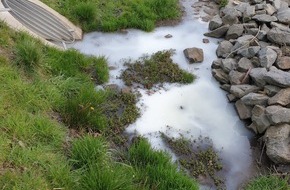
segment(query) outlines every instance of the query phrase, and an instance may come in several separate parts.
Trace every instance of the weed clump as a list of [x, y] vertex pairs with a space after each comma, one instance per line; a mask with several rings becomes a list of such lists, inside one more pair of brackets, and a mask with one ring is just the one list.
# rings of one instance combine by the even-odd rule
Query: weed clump
[[283, 178], [278, 176], [272, 175], [268, 175], [270, 176], [260, 176], [255, 179], [254, 179], [247, 184], [245, 188], [245, 190], [272, 190], [276, 189], [283, 190], [289, 190], [290, 184], [288, 183], [289, 177], [289, 176], [283, 179]]
[[134, 62], [129, 61], [124, 64], [128, 67], [121, 75], [121, 77], [124, 81], [126, 85], [130, 86], [134, 84], [139, 84], [148, 89], [152, 88], [154, 84], [167, 82], [174, 83], [184, 83], [184, 84], [193, 82], [194, 78], [196, 78], [192, 74], [180, 69], [178, 65], [174, 63], [171, 57], [173, 51], [168, 50], [166, 51], [160, 51], [150, 56], [143, 56], [138, 60]]

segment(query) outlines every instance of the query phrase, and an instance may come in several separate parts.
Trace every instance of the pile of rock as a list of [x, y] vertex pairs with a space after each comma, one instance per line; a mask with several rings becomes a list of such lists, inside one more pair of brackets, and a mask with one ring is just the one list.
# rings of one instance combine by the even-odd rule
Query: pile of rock
[[219, 15], [214, 16], [209, 23], [209, 32], [203, 35], [211, 37], [224, 38], [219, 44], [216, 53], [219, 58], [212, 63], [212, 74], [221, 84], [221, 88], [227, 91], [229, 101], [235, 102], [236, 109], [240, 118], [252, 121], [248, 127], [258, 134], [264, 135], [268, 156], [274, 163], [290, 164], [290, 59], [290, 29], [290, 13], [289, 2], [286, 0], [252, 0], [249, 2], [242, 2], [236, 5], [228, 6], [220, 10]]

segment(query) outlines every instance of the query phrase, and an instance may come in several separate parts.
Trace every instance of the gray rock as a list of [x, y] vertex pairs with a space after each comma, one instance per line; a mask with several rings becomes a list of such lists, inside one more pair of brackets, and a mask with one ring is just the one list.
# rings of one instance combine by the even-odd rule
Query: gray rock
[[255, 93], [252, 92], [246, 95], [241, 98], [242, 102], [246, 105], [252, 105], [250, 106], [261, 105], [265, 105], [263, 106], [267, 105], [267, 104], [269, 97], [263, 94]]
[[261, 49], [260, 46], [250, 46], [248, 47], [239, 49], [237, 52], [237, 54], [244, 56], [242, 57], [250, 58], [254, 57], [260, 50]]
[[213, 61], [211, 67], [213, 69], [220, 69], [221, 67], [222, 60], [221, 59], [217, 59]]
[[244, 28], [257, 28], [258, 26], [256, 22], [254, 21], [252, 21], [248, 23], [243, 23]]
[[246, 2], [240, 2], [239, 4], [235, 6], [235, 9], [240, 12], [243, 13], [248, 9], [246, 8], [250, 6], [250, 4]]
[[216, 29], [222, 26], [223, 23], [222, 20], [219, 15], [217, 15], [213, 17], [209, 23], [209, 30], [211, 30], [211, 31]]
[[252, 3], [257, 4], [262, 3], [264, 1], [262, 0], [252, 0]]
[[255, 14], [255, 6], [248, 6], [244, 12], [243, 13], [243, 20], [244, 22], [248, 22], [250, 19], [251, 21], [251, 19]]
[[224, 84], [219, 87], [225, 91], [230, 92], [231, 85], [227, 84]]
[[289, 164], [290, 162], [290, 143], [289, 145], [290, 139], [290, 125], [286, 124], [281, 124], [283, 125], [276, 126], [272, 126], [267, 130], [265, 135], [264, 137], [266, 145], [266, 153], [267, 155], [271, 160], [277, 164]]
[[243, 73], [233, 70], [232, 69], [229, 73], [229, 76], [230, 84], [234, 85], [238, 85], [241, 84], [243, 79], [245, 75], [245, 73]]
[[266, 4], [264, 7], [268, 15], [273, 15], [277, 10], [275, 7], [270, 4]]
[[222, 59], [222, 61], [221, 68], [227, 73], [228, 73], [232, 70], [236, 68], [237, 64], [236, 59], [230, 58], [226, 58], [228, 59]]
[[266, 14], [259, 14], [261, 15], [256, 15], [252, 17], [253, 19], [258, 21], [260, 22], [269, 23], [275, 21], [277, 21], [277, 18], [275, 16], [271, 16]]
[[222, 20], [224, 24], [228, 24], [231, 25], [239, 23], [239, 21], [238, 17], [232, 14], [226, 14], [226, 15], [222, 17]]
[[277, 17], [279, 22], [286, 24], [290, 24], [290, 10], [289, 8], [285, 9], [286, 8], [280, 8], [279, 10], [278, 8]]
[[266, 68], [253, 68], [252, 70], [251, 68], [250, 74], [249, 74], [251, 78], [255, 84], [256, 85], [262, 87], [266, 84], [266, 81], [264, 79], [267, 72]]
[[282, 53], [282, 55], [285, 56], [290, 56], [290, 47], [288, 46], [283, 46], [281, 47]]
[[272, 5], [275, 7], [273, 8], [280, 9], [281, 5], [281, 0], [273, 0], [272, 3]]
[[275, 27], [276, 28], [272, 28], [267, 34], [267, 36], [268, 40], [272, 42], [273, 43], [275, 43], [281, 45], [290, 45], [290, 33], [285, 31], [280, 30], [279, 28]]
[[252, 110], [252, 114], [251, 118], [256, 127], [255, 126], [257, 133], [261, 134], [265, 132], [267, 128], [271, 125], [266, 115], [265, 114], [265, 107], [259, 105], [255, 105], [253, 109]]
[[249, 126], [246, 126], [247, 128], [255, 132], [255, 134], [258, 134], [257, 127], [257, 123], [256, 125], [253, 121]]
[[229, 25], [226, 25], [222, 26], [212, 31], [205, 33], [204, 35], [208, 37], [220, 38], [224, 36], [225, 36], [225, 35], [229, 28]]
[[239, 116], [240, 119], [247, 119], [251, 118], [251, 113], [252, 107], [250, 106], [245, 105], [241, 100], [239, 100], [235, 103], [235, 107]]
[[233, 47], [232, 50], [233, 51], [234, 51], [242, 47], [245, 48], [250, 47], [248, 46], [253, 45], [249, 42], [255, 37], [252, 35], [244, 35], [240, 37], [236, 40], [236, 42]]
[[212, 69], [212, 74], [214, 78], [222, 84], [227, 84], [229, 83], [229, 79], [227, 74], [221, 69]]
[[221, 10], [221, 14], [226, 15], [232, 15], [234, 17], [241, 17], [242, 15], [243, 14], [234, 7], [228, 6], [227, 6]]
[[271, 124], [275, 125], [285, 123], [290, 123], [290, 109], [279, 106], [273, 105], [274, 106], [269, 106], [267, 107], [265, 112], [267, 117]]
[[238, 98], [240, 98], [252, 92], [257, 92], [261, 89], [258, 87], [253, 85], [243, 84], [241, 85], [232, 85], [230, 89], [230, 93], [237, 97]]
[[199, 48], [194, 47], [192, 48], [187, 48], [183, 51], [185, 56], [186, 56], [186, 57], [190, 62], [191, 63], [198, 63], [203, 62], [204, 58], [203, 50]]
[[241, 72], [247, 72], [248, 70], [253, 68], [253, 65], [251, 61], [245, 57], [243, 57], [238, 61], [237, 66], [237, 70]]
[[277, 68], [272, 66], [270, 69], [270, 71], [265, 74], [264, 79], [267, 83], [273, 85], [281, 87], [290, 87], [290, 73], [288, 72], [282, 71], [278, 69]]
[[289, 70], [290, 68], [290, 57], [286, 56], [282, 57], [278, 58], [278, 59], [276, 63], [277, 67], [282, 70]]
[[268, 104], [270, 105], [274, 105], [276, 104], [287, 107], [286, 106], [290, 105], [290, 88], [286, 88], [281, 90], [277, 93], [277, 94], [270, 98], [269, 97]]
[[264, 8], [265, 4], [263, 2], [262, 4], [262, 0], [260, 3], [256, 3], [255, 8], [256, 11], [263, 10], [264, 10]]
[[283, 31], [290, 32], [290, 30], [289, 25], [287, 25], [275, 22], [271, 22], [270, 25], [272, 28], [276, 27], [281, 30]]
[[264, 88], [264, 90], [269, 97], [272, 97], [276, 94], [281, 90], [281, 88], [276, 86], [270, 85], [266, 85]]
[[262, 40], [266, 38], [267, 33], [268, 32], [261, 29], [260, 31], [258, 28], [249, 28], [251, 29], [247, 29], [247, 34], [253, 35], [256, 36], [257, 39]]
[[262, 48], [259, 52], [259, 58], [261, 66], [265, 68], [269, 68], [273, 65], [277, 58], [277, 53], [273, 50], [271, 48], [265, 47], [267, 48]]
[[242, 35], [244, 31], [243, 25], [241, 24], [234, 24], [230, 26], [226, 34], [225, 39], [227, 40], [232, 39], [236, 39]]
[[232, 94], [228, 94], [226, 95], [229, 101], [230, 102], [234, 102], [238, 100], [239, 99]]
[[233, 46], [231, 42], [225, 40], [221, 42], [218, 47], [216, 51], [216, 53], [218, 57], [222, 57], [224, 58], [228, 56], [231, 51], [231, 50]]

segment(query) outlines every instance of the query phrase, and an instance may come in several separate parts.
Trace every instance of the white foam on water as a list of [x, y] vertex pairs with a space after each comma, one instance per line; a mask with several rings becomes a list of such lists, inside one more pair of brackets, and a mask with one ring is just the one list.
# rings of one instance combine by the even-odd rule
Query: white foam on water
[[[197, 75], [197, 79], [194, 83], [187, 85], [165, 84], [164, 88], [159, 90], [153, 94], [149, 94], [144, 90], [139, 90], [142, 95], [138, 105], [141, 109], [142, 115], [136, 122], [128, 127], [127, 132], [134, 133], [147, 137], [153, 146], [160, 149], [168, 149], [162, 141], [158, 132], [164, 132], [173, 137], [177, 137], [181, 134], [194, 139], [201, 135], [212, 139], [215, 148], [220, 151], [225, 167], [227, 189], [232, 190], [237, 189], [239, 184], [250, 175], [250, 169], [252, 161], [250, 146], [247, 136], [249, 133], [245, 128], [239, 119], [232, 105], [228, 103], [225, 94], [219, 87], [216, 81], [212, 78], [210, 66], [213, 60], [216, 59], [215, 51], [217, 47], [217, 40], [211, 38], [209, 44], [202, 43], [203, 35], [207, 30], [208, 23], [201, 22], [199, 19], [194, 19], [192, 15], [188, 15], [179, 26], [160, 27], [149, 33], [137, 30], [130, 29], [127, 34], [93, 32], [85, 35], [83, 42], [77, 42], [73, 47], [86, 54], [99, 55], [103, 55], [107, 57], [110, 65], [118, 69], [110, 71], [110, 79], [109, 83], [117, 84], [123, 86], [123, 82], [118, 78], [124, 66], [121, 60], [130, 58], [134, 60], [145, 54], [151, 54], [161, 50], [171, 49], [175, 49], [175, 54], [172, 59], [182, 68]], [[184, 48], [196, 47], [204, 49], [204, 62], [200, 64], [189, 64], [183, 54]], [[183, 2], [188, 10], [194, 1], [187, 0]], [[168, 39], [163, 36], [170, 34], [174, 37]]]

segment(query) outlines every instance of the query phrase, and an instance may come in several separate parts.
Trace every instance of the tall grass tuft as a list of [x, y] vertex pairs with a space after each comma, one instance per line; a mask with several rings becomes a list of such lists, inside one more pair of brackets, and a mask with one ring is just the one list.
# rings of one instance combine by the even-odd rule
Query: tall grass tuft
[[245, 189], [248, 190], [288, 190], [290, 189], [290, 185], [287, 181], [289, 180], [289, 177], [284, 179], [278, 176], [270, 175], [268, 176], [261, 176], [257, 178], [250, 181], [248, 185], [246, 185]]

